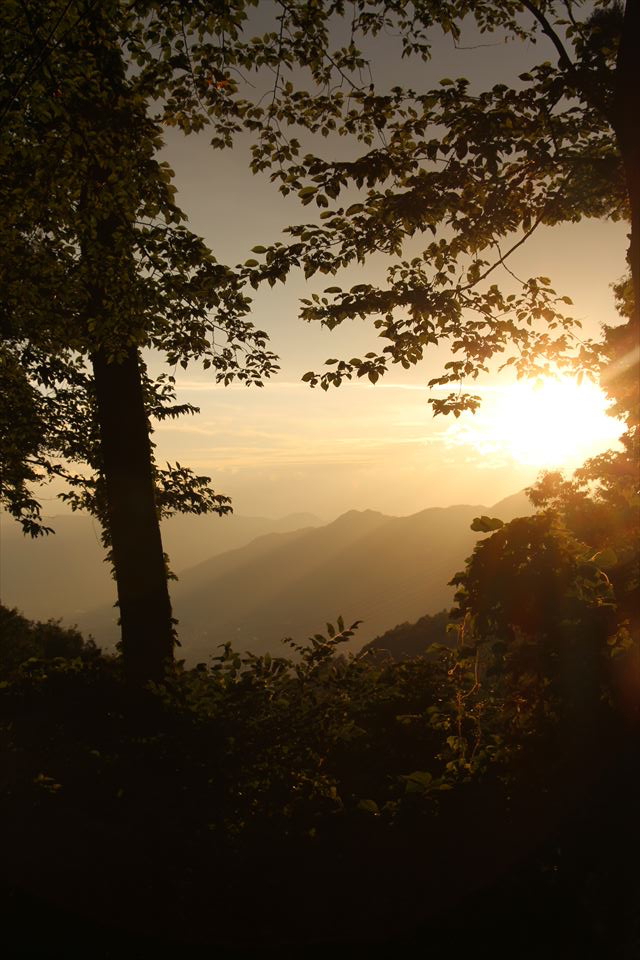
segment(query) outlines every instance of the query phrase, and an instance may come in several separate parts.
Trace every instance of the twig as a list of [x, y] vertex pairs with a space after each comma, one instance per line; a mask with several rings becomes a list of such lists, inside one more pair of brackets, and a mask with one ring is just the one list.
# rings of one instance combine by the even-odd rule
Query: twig
[[524, 244], [527, 239], [533, 234], [542, 221], [543, 214], [541, 213], [536, 219], [530, 229], [524, 233], [522, 237], [504, 254], [482, 274], [474, 281], [463, 287], [462, 290], [471, 289], [484, 279], [499, 266], [504, 265], [506, 261], [514, 251]]

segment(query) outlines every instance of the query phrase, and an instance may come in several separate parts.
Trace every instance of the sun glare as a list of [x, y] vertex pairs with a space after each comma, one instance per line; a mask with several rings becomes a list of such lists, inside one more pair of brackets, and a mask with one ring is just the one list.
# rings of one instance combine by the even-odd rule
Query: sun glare
[[473, 446], [484, 455], [510, 459], [520, 464], [541, 468], [572, 467], [616, 443], [624, 429], [623, 423], [607, 415], [608, 400], [602, 390], [594, 383], [587, 381], [580, 383], [568, 376], [531, 381], [520, 381], [505, 387], [499, 387], [484, 397], [481, 409], [454, 433], [456, 444]]

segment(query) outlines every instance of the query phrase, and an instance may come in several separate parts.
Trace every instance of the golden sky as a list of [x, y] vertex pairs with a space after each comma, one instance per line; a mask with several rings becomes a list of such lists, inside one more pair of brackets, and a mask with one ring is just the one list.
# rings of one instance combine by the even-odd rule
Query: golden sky
[[[198, 367], [175, 371], [180, 399], [199, 405], [201, 415], [160, 425], [155, 437], [160, 458], [183, 463], [213, 478], [215, 490], [232, 496], [237, 513], [276, 516], [305, 509], [329, 520], [347, 509], [373, 509], [404, 515], [431, 506], [465, 502], [489, 504], [533, 482], [542, 466], [553, 466], [564, 440], [557, 436], [550, 445], [554, 457], [546, 464], [540, 454], [541, 437], [533, 457], [496, 434], [496, 416], [504, 435], [506, 410], [513, 409], [512, 374], [496, 372], [476, 386], [483, 397], [482, 411], [455, 419], [432, 416], [427, 381], [438, 373], [447, 356], [439, 349], [409, 372], [397, 367], [377, 384], [347, 383], [326, 393], [300, 382], [305, 370], [321, 368], [327, 357], [350, 357], [377, 348], [373, 325], [359, 320], [330, 332], [298, 320], [298, 299], [332, 284], [331, 277], [305, 278], [293, 274], [287, 284], [255, 292], [253, 321], [270, 334], [272, 348], [281, 358], [282, 372], [261, 390], [242, 386], [220, 387]], [[281, 225], [304, 220], [308, 213], [279, 197], [270, 185], [244, 173], [233, 154], [213, 154], [203, 138], [173, 141], [167, 153], [176, 172], [181, 201], [190, 216], [191, 227], [205, 237], [219, 259], [234, 264], [250, 256], [250, 246], [277, 239]], [[626, 244], [626, 225], [589, 221], [540, 230], [509, 262], [520, 274], [549, 276], [557, 292], [573, 298], [572, 315], [582, 320], [584, 336], [597, 337], [601, 324], [617, 322], [610, 285], [622, 274]], [[569, 441], [563, 463], [568, 469], [610, 445], [620, 429], [605, 420], [591, 396], [590, 404], [572, 403], [580, 428], [563, 423]], [[351, 270], [345, 282], [380, 281], [384, 276], [385, 258], [380, 257], [357, 272]], [[517, 424], [505, 429], [517, 440]], [[576, 430], [582, 431], [579, 444], [573, 443]], [[235, 186], [219, 191], [220, 182]]]
[[[494, 372], [478, 385], [484, 400], [481, 412], [458, 419], [431, 416], [426, 382], [440, 371], [448, 356], [437, 350], [412, 371], [392, 370], [379, 384], [345, 384], [326, 393], [299, 382], [305, 370], [320, 369], [327, 358], [359, 356], [377, 346], [372, 323], [357, 321], [331, 332], [299, 321], [298, 300], [337, 282], [328, 276], [314, 277], [308, 284], [300, 274], [292, 274], [286, 285], [255, 292], [253, 322], [270, 334], [272, 349], [281, 357], [282, 373], [262, 389], [216, 386], [201, 369], [178, 370], [179, 398], [201, 406], [200, 416], [162, 424], [155, 435], [160, 459], [177, 460], [213, 477], [215, 489], [232, 496], [237, 513], [276, 515], [304, 509], [328, 519], [352, 507], [405, 515], [428, 506], [461, 502], [489, 504], [532, 483], [542, 467], [561, 466], [569, 469], [613, 443], [621, 428], [604, 417], [602, 400], [590, 393], [538, 394], [538, 406], [527, 387], [513, 391], [511, 374]], [[175, 171], [179, 202], [190, 218], [190, 227], [205, 238], [218, 259], [233, 266], [251, 256], [250, 247], [281, 239], [284, 226], [307, 221], [315, 215], [313, 206], [301, 207], [295, 196], [281, 197], [265, 176], [255, 177], [248, 171], [249, 141], [241, 138], [232, 151], [212, 151], [206, 133], [186, 138], [174, 130], [167, 130], [165, 156]], [[573, 298], [572, 314], [583, 322], [585, 336], [598, 337], [600, 326], [617, 320], [610, 286], [625, 271], [626, 225], [589, 221], [538, 230], [508, 263], [520, 276], [548, 276], [558, 293]], [[379, 37], [371, 48], [376, 83], [426, 89], [444, 76], [466, 76], [479, 87], [515, 80], [531, 64], [553, 56], [553, 49], [515, 43], [474, 46], [479, 37], [466, 38], [473, 50], [453, 50], [450, 37], [437, 41], [430, 64], [400, 61], [393, 37]], [[377, 255], [361, 268], [342, 272], [337, 283], [383, 282], [387, 259]], [[406, 250], [409, 256], [420, 254], [427, 241], [417, 236]], [[491, 277], [505, 287], [513, 283], [507, 274]], [[344, 152], [355, 148], [343, 139], [335, 148]]]
[[[595, 387], [585, 384], [578, 395], [554, 393], [542, 403], [537, 417], [538, 394], [529, 386], [514, 386], [508, 372], [480, 381], [481, 411], [458, 418], [432, 416], [426, 382], [443, 359], [441, 354], [410, 371], [392, 371], [379, 384], [346, 383], [325, 393], [299, 382], [304, 370], [321, 365], [328, 355], [348, 355], [372, 347], [373, 329], [360, 321], [354, 330], [323, 331], [301, 323], [296, 317], [300, 280], [267, 294], [255, 320], [272, 334], [273, 346], [282, 358], [283, 372], [262, 390], [242, 386], [220, 387], [198, 369], [176, 372], [180, 398], [201, 406], [201, 415], [161, 425], [155, 437], [160, 457], [191, 465], [197, 472], [212, 475], [216, 489], [233, 497], [237, 513], [277, 515], [306, 509], [328, 519], [350, 508], [371, 508], [394, 514], [408, 514], [429, 506], [465, 502], [489, 504], [532, 483], [542, 466], [576, 467], [584, 458], [610, 446], [620, 429], [605, 415]], [[596, 334], [600, 322], [616, 320], [609, 286], [624, 255], [625, 237], [621, 226], [593, 222], [550, 229], [525, 255], [531, 272], [551, 274], [558, 290], [568, 293], [575, 301], [575, 315], [583, 319], [586, 333]], [[565, 430], [552, 438], [551, 428]]]

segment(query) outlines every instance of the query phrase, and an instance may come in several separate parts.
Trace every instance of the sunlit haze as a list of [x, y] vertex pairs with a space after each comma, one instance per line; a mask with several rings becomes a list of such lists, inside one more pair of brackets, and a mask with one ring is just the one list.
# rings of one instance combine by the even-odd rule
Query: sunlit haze
[[449, 438], [462, 447], [471, 447], [490, 459], [503, 458], [523, 465], [540, 468], [573, 468], [589, 457], [616, 443], [625, 426], [607, 415], [607, 399], [602, 390], [593, 382], [585, 381], [579, 384], [568, 376], [555, 379], [547, 378], [537, 381], [522, 381], [506, 386], [498, 387], [487, 393], [483, 406], [477, 415], [452, 428]]
[[290, 380], [278, 379], [260, 392], [242, 387], [222, 388], [203, 379], [178, 378], [180, 396], [202, 407], [201, 415], [159, 425], [155, 435], [159, 457], [191, 464], [197, 472], [212, 475], [215, 488], [233, 497], [236, 512], [276, 516], [307, 509], [329, 520], [345, 510], [370, 508], [394, 515], [410, 514], [428, 506], [458, 503], [492, 503], [532, 483], [543, 468], [559, 467], [570, 471], [585, 459], [614, 445], [623, 428], [606, 414], [606, 398], [595, 384], [584, 382], [579, 386], [569, 380], [547, 381], [539, 388], [529, 382], [511, 382], [498, 376], [476, 388], [483, 400], [479, 411], [459, 417], [433, 417], [427, 385], [416, 381], [395, 376], [378, 384], [350, 383], [326, 393]]

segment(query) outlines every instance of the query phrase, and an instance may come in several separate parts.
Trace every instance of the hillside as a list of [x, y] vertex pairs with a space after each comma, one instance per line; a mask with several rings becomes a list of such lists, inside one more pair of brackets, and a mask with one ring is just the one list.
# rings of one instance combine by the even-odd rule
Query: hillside
[[447, 628], [451, 623], [447, 609], [433, 615], [427, 614], [414, 623], [407, 622], [399, 624], [368, 643], [365, 647], [373, 653], [388, 656], [397, 661], [402, 661], [416, 657], [428, 655], [429, 647], [434, 644], [439, 645], [454, 646], [457, 640], [457, 632], [449, 632]]
[[[353, 645], [357, 648], [399, 624], [415, 621], [427, 614], [435, 614], [450, 605], [453, 593], [447, 582], [462, 567], [478, 536], [470, 530], [471, 519], [484, 512], [506, 519], [532, 511], [525, 497], [519, 494], [491, 507], [466, 505], [427, 509], [408, 517], [392, 517], [373, 511], [351, 511], [324, 526], [262, 536], [242, 547], [214, 557], [182, 572], [179, 581], [171, 586], [174, 612], [179, 621], [180, 655], [188, 661], [205, 660], [216, 652], [218, 645], [230, 640], [240, 650], [280, 652], [282, 638], [291, 636], [299, 640], [324, 629], [325, 623], [341, 615], [347, 623], [359, 619], [363, 621]], [[79, 619], [80, 626], [94, 634], [98, 642], [114, 642], [117, 636], [116, 610], [103, 608]]]
[[[67, 623], [84, 622], [88, 613], [115, 601], [115, 586], [104, 558], [99, 525], [87, 514], [78, 513], [46, 517], [45, 522], [55, 530], [54, 534], [33, 540], [23, 536], [21, 526], [3, 512], [0, 516], [0, 599], [7, 607], [16, 607], [27, 617], [34, 620], [61, 618]], [[177, 573], [215, 555], [238, 548], [265, 534], [292, 530], [321, 523], [315, 515], [298, 513], [274, 520], [262, 517], [178, 515], [162, 522], [163, 543], [173, 570]]]

